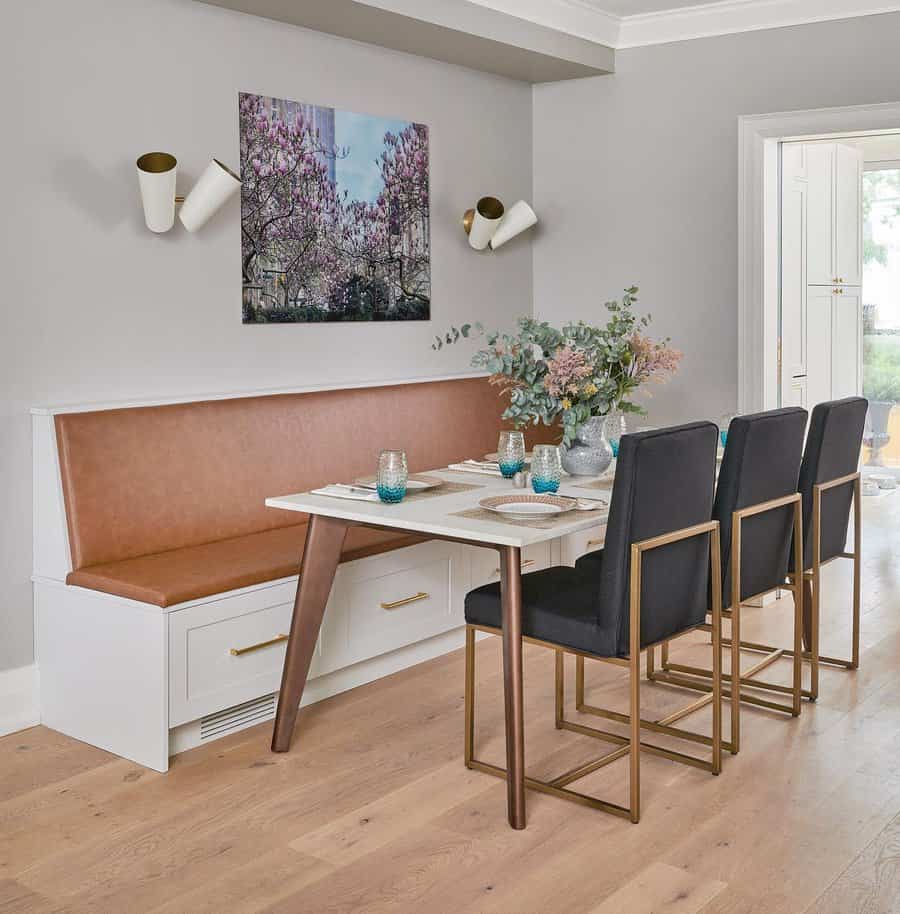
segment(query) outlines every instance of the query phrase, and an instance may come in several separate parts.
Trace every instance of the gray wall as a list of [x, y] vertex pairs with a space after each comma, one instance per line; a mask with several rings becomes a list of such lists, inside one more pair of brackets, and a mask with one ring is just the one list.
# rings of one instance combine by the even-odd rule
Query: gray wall
[[[471, 253], [460, 227], [461, 214], [480, 194], [493, 193], [510, 200], [531, 196], [531, 89], [526, 85], [182, 0], [33, 0], [4, 6], [0, 19], [0, 92], [4, 93], [3, 325], [0, 334], [0, 583], [0, 670], [28, 664], [32, 659], [30, 406], [384, 379], [405, 379], [466, 371], [469, 350], [430, 351], [431, 335], [451, 323], [473, 318], [504, 326], [532, 308], [531, 239], [521, 239], [496, 256]], [[188, 187], [212, 155], [237, 165], [237, 91], [247, 90], [362, 112], [415, 119], [431, 126], [433, 282], [432, 322], [395, 325], [301, 326], [241, 326], [238, 201], [194, 237], [179, 229], [155, 237], [143, 228], [134, 167], [136, 155], [154, 149], [171, 150], [179, 159], [182, 187]]]
[[900, 13], [669, 44], [617, 52], [616, 75], [534, 88], [534, 164], [535, 208], [542, 218], [542, 230], [534, 248], [535, 309], [542, 318], [599, 318], [603, 302], [632, 283], [640, 286], [642, 306], [653, 314], [655, 332], [670, 336], [685, 355], [679, 375], [665, 387], [657, 387], [647, 404], [653, 424], [722, 415], [737, 404], [738, 116], [900, 100]]

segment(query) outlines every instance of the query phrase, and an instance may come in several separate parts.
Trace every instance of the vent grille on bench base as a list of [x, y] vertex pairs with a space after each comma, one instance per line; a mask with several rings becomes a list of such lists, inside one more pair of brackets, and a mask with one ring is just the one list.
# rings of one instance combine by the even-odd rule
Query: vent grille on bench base
[[228, 734], [274, 718], [276, 706], [276, 692], [232, 707], [209, 715], [201, 719], [200, 726], [200, 742], [221, 737]]

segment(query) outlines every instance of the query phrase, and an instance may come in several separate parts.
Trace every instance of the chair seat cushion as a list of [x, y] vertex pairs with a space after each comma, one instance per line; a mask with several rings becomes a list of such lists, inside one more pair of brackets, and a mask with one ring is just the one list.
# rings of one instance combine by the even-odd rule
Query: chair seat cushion
[[576, 560], [575, 568], [581, 572], [589, 573], [597, 575], [599, 581], [599, 575], [601, 572], [604, 552], [601, 548], [600, 550], [585, 553]]
[[[610, 656], [609, 652], [614, 646], [614, 639], [604, 639], [597, 620], [598, 608], [599, 576], [569, 567], [554, 567], [522, 575], [522, 614], [523, 632], [526, 636], [602, 656]], [[465, 620], [469, 624], [501, 628], [501, 600], [499, 583], [492, 583], [468, 592], [465, 602]]]
[[[104, 564], [93, 565], [69, 573], [66, 583], [164, 607], [297, 574], [305, 542], [307, 523], [296, 525]], [[341, 560], [348, 561], [425, 541], [427, 537], [402, 534], [351, 526], [347, 534]]]

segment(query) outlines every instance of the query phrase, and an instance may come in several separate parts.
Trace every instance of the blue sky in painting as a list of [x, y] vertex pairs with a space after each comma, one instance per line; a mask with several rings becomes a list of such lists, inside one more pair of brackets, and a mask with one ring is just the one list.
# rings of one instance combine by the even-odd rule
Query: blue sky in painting
[[345, 158], [339, 158], [334, 165], [338, 191], [349, 190], [349, 199], [371, 202], [375, 201], [383, 186], [379, 168], [377, 163], [383, 148], [383, 139], [386, 132], [399, 133], [409, 125], [408, 121], [387, 119], [335, 110], [335, 146], [349, 148], [350, 154]]

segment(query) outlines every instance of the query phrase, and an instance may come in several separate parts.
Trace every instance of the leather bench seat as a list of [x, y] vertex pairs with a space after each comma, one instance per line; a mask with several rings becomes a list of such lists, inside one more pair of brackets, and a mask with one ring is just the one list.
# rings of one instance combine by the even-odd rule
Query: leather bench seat
[[[267, 496], [308, 490], [324, 484], [371, 474], [381, 447], [403, 447], [408, 453], [410, 470], [419, 473], [495, 449], [503, 402], [486, 378], [466, 378], [399, 385], [259, 396], [56, 414], [55, 425], [71, 562], [66, 583], [165, 607], [297, 574], [308, 518], [265, 507]], [[420, 542], [423, 537], [353, 528], [346, 537], [344, 562]], [[532, 433], [533, 440], [553, 440], [558, 432], [546, 428]]]
[[[86, 567], [69, 573], [66, 583], [164, 607], [297, 574], [304, 546], [307, 523], [207, 543]], [[427, 541], [427, 537], [393, 533], [356, 527], [348, 531], [342, 556], [344, 562]]]

